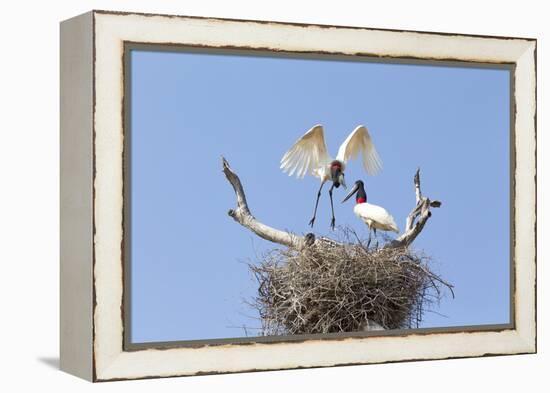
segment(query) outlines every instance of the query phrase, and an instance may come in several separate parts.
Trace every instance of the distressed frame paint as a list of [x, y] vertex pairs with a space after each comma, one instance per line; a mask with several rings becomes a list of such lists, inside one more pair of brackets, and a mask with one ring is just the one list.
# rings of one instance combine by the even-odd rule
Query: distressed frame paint
[[[93, 221], [93, 248], [81, 251], [92, 255], [93, 284], [90, 298], [82, 300], [91, 310], [93, 318], [91, 355], [82, 353], [79, 361], [91, 365], [92, 375], [79, 375], [95, 381], [327, 366], [526, 353], [536, 353], [536, 39], [489, 37], [419, 32], [190, 17], [92, 11], [93, 62], [90, 91], [93, 97], [93, 130], [88, 129], [92, 147], [89, 157], [94, 164], [91, 173], [93, 202], [89, 212]], [[418, 330], [366, 335], [349, 334], [327, 338], [320, 335], [280, 340], [243, 342], [198, 343], [192, 346], [162, 346], [147, 348], [125, 344], [124, 339], [124, 237], [124, 164], [126, 152], [124, 148], [124, 47], [131, 43], [264, 51], [311, 55], [366, 56], [384, 61], [440, 61], [502, 64], [514, 67], [514, 142], [511, 146], [516, 158], [513, 170], [513, 242], [514, 318], [512, 326], [464, 327], [437, 332]], [[80, 274], [84, 277], [91, 272], [82, 267]], [[62, 327], [72, 323], [62, 318]], [[67, 312], [75, 305], [65, 305]], [[62, 249], [67, 245], [62, 237]], [[70, 279], [61, 275], [62, 282]], [[62, 260], [62, 267], [69, 262]]]

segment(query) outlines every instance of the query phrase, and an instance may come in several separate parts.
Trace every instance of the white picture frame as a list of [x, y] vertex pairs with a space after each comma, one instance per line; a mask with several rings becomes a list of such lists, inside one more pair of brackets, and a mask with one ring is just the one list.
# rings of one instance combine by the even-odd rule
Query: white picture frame
[[[529, 353], [536, 351], [536, 39], [496, 37], [314, 25], [98, 11], [92, 11], [61, 23], [61, 369], [91, 381], [100, 381], [314, 367]], [[251, 50], [344, 56], [365, 56], [385, 60], [506, 64], [513, 69], [513, 96], [514, 102], [512, 155], [513, 237], [513, 323], [505, 329], [461, 329], [390, 334], [386, 332], [333, 338], [314, 337], [269, 342], [222, 343], [160, 348], [129, 348], [125, 345], [124, 290], [124, 56], [126, 43]]]

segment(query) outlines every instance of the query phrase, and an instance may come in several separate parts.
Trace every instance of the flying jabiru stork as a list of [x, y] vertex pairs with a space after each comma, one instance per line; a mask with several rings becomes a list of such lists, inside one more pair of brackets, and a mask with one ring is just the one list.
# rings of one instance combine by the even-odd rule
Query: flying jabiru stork
[[323, 126], [315, 125], [302, 136], [284, 155], [281, 160], [281, 169], [290, 176], [294, 175], [301, 180], [307, 173], [319, 178], [322, 182], [318, 191], [312, 219], [308, 223], [313, 228], [321, 191], [326, 181], [333, 181], [329, 191], [332, 215], [330, 227], [334, 230], [335, 220], [332, 195], [333, 190], [341, 185], [346, 188], [344, 173], [348, 160], [355, 159], [361, 151], [363, 165], [368, 174], [374, 175], [381, 169], [382, 164], [368, 131], [366, 127], [361, 125], [353, 130], [339, 148], [336, 159], [332, 159], [328, 153], [324, 137]]
[[376, 230], [378, 229], [386, 231], [393, 231], [399, 234], [399, 230], [393, 217], [382, 207], [368, 203], [367, 202], [367, 195], [365, 190], [363, 181], [357, 180], [353, 188], [344, 199], [342, 203], [346, 202], [352, 195], [356, 194], [356, 204], [354, 208], [354, 213], [362, 220], [366, 223], [369, 228], [369, 245], [370, 243], [370, 238], [371, 230], [373, 230], [376, 238]]

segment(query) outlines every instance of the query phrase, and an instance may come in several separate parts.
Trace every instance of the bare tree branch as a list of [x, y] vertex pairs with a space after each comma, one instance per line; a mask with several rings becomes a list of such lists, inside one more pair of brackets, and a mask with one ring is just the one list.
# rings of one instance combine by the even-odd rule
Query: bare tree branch
[[[299, 250], [321, 243], [338, 246], [342, 244], [332, 239], [324, 237], [316, 238], [313, 233], [309, 233], [304, 236], [300, 236], [286, 231], [276, 229], [264, 224], [256, 219], [250, 212], [242, 184], [238, 176], [231, 168], [226, 159], [222, 157], [222, 164], [223, 172], [235, 191], [237, 207], [228, 211], [228, 215], [240, 224], [250, 230], [263, 239], [295, 249]], [[404, 233], [394, 240], [386, 244], [384, 248], [406, 247], [410, 245], [420, 233], [431, 215], [430, 207], [436, 208], [441, 206], [441, 202], [437, 201], [431, 201], [429, 198], [422, 196], [420, 184], [420, 170], [418, 169], [414, 177], [416, 201], [416, 205], [407, 218]]]
[[237, 202], [236, 208], [228, 211], [228, 215], [232, 217], [238, 223], [250, 230], [263, 239], [295, 249], [301, 249], [314, 243], [315, 239], [313, 234], [304, 237], [293, 234], [289, 232], [276, 229], [266, 225], [257, 220], [250, 212], [242, 184], [238, 176], [231, 168], [226, 159], [222, 157], [222, 162], [223, 172], [235, 191]]
[[415, 174], [414, 179], [415, 188], [416, 202], [417, 204], [421, 201], [422, 197], [422, 195], [420, 185], [420, 168], [418, 168]]
[[416, 201], [416, 206], [407, 217], [405, 229], [404, 233], [394, 240], [386, 244], [385, 248], [407, 247], [413, 242], [423, 229], [427, 221], [431, 216], [430, 207], [438, 208], [442, 205], [440, 201], [432, 201], [428, 198], [422, 196], [420, 181], [420, 169], [417, 169], [414, 178]]

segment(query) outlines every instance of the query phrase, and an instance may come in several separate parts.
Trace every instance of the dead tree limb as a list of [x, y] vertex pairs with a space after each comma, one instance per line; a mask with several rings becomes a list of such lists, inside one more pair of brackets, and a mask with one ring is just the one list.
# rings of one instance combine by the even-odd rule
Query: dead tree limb
[[[290, 232], [277, 229], [264, 224], [256, 219], [250, 212], [242, 184], [238, 176], [231, 168], [226, 159], [222, 157], [222, 164], [223, 172], [235, 191], [237, 205], [235, 209], [230, 209], [227, 214], [234, 219], [234, 220], [260, 237], [266, 240], [298, 250], [318, 244], [321, 242], [337, 246], [342, 244], [334, 240], [323, 237], [316, 238], [312, 232], [304, 236], [297, 235]], [[422, 196], [420, 185], [420, 170], [418, 169], [415, 175], [414, 179], [416, 199], [416, 205], [407, 218], [406, 225], [404, 233], [394, 240], [386, 244], [384, 248], [406, 247], [410, 245], [421, 232], [429, 217], [431, 216], [430, 207], [439, 207], [442, 203], [438, 201], [432, 201], [428, 198]]]
[[311, 236], [307, 237], [299, 236], [289, 232], [276, 229], [266, 225], [257, 220], [251, 213], [248, 206], [244, 190], [241, 182], [238, 176], [231, 168], [226, 159], [222, 157], [222, 162], [223, 172], [235, 191], [237, 202], [236, 208], [228, 210], [228, 215], [240, 224], [250, 230], [263, 239], [295, 249], [301, 249], [315, 241]]
[[412, 243], [420, 233], [424, 227], [427, 221], [431, 216], [430, 206], [431, 207], [437, 208], [441, 206], [441, 202], [436, 200], [432, 201], [429, 198], [422, 196], [420, 181], [420, 169], [417, 169], [414, 178], [416, 201], [416, 205], [415, 207], [408, 216], [406, 222], [405, 231], [398, 237], [394, 240], [388, 243], [384, 248], [407, 247]]

